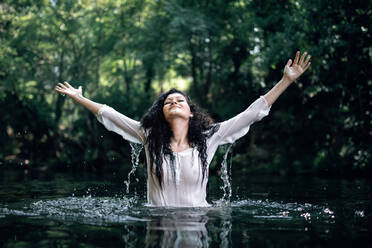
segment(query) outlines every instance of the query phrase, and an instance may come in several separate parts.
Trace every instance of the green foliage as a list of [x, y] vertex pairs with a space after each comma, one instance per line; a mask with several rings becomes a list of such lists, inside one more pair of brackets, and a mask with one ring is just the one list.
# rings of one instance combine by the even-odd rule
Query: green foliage
[[118, 136], [107, 131], [85, 110], [53, 91], [55, 84], [65, 80], [76, 86], [82, 85], [86, 96], [98, 102], [102, 102], [135, 119], [139, 120], [156, 96], [170, 85], [165, 83], [180, 78], [190, 83], [188, 90], [194, 100], [209, 111], [218, 122], [239, 113], [258, 97], [270, 89], [281, 77], [284, 64], [297, 50], [308, 51], [312, 56], [312, 67], [273, 106], [269, 117], [254, 126], [248, 136], [237, 142], [233, 149], [235, 170], [281, 173], [327, 173], [340, 174], [372, 172], [371, 165], [371, 58], [372, 54], [370, 28], [371, 4], [367, 1], [295, 1], [291, 0], [271, 1], [186, 1], [182, 0], [162, 1], [118, 1], [110, 0], [88, 1], [66, 1], [7, 1], [0, 4], [0, 160], [34, 164], [44, 164], [48, 166], [71, 165], [71, 169], [101, 170], [110, 165], [120, 164], [130, 159], [129, 145]]

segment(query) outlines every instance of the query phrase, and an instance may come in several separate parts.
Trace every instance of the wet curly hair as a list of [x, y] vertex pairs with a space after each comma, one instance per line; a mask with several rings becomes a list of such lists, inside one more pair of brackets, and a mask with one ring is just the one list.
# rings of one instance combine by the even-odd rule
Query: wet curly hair
[[207, 162], [207, 149], [206, 140], [210, 137], [217, 131], [219, 127], [206, 112], [201, 109], [191, 101], [190, 97], [185, 93], [174, 88], [162, 94], [153, 104], [141, 120], [141, 126], [145, 129], [147, 134], [146, 141], [149, 150], [151, 175], [153, 175], [155, 165], [155, 175], [161, 188], [163, 177], [162, 172], [163, 160], [165, 157], [169, 157], [171, 172], [174, 178], [176, 174], [174, 164], [175, 160], [175, 156], [170, 147], [170, 143], [173, 133], [169, 125], [164, 116], [163, 111], [164, 102], [168, 95], [175, 93], [181, 94], [185, 97], [188, 104], [193, 115], [193, 117], [189, 119], [189, 127], [187, 136], [190, 146], [197, 149], [199, 153], [199, 158], [202, 164], [202, 182], [206, 175], [208, 165]]

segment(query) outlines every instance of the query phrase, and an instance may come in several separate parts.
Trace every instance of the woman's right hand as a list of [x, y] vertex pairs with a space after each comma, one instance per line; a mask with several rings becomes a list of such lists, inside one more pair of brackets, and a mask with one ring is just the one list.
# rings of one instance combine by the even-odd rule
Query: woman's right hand
[[55, 91], [60, 92], [58, 93], [64, 94], [72, 98], [79, 97], [83, 96], [82, 95], [82, 86], [78, 86], [80, 87], [77, 89], [71, 86], [68, 82], [64, 81], [64, 84], [60, 83], [55, 87]]

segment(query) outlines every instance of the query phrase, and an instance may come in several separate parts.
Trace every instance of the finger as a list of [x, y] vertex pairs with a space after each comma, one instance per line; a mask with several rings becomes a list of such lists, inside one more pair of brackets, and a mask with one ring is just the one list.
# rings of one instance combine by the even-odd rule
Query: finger
[[60, 86], [56, 86], [55, 89], [62, 90], [66, 90], [60, 87]]
[[303, 64], [304, 60], [305, 56], [306, 58], [307, 52], [306, 53], [305, 51], [301, 57], [299, 64], [301, 67]]
[[292, 62], [292, 61], [293, 60], [289, 59], [286, 65], [286, 66], [290, 67], [288, 66], [291, 66]]
[[61, 89], [66, 89], [67, 87], [63, 84], [62, 83], [58, 83], [59, 87], [63, 88]]
[[61, 88], [57, 86], [55, 87], [55, 91], [62, 93], [65, 91]]
[[66, 85], [71, 88], [74, 88], [66, 81], [64, 81], [65, 85]]
[[304, 72], [310, 67], [311, 63], [310, 61], [309, 63], [307, 63], [303, 70]]
[[309, 55], [306, 59], [305, 64], [304, 62], [304, 66], [305, 66], [309, 63], [311, 56]]
[[297, 51], [296, 54], [294, 61], [293, 65], [294, 64], [298, 64], [299, 57], [300, 53], [300, 51]]

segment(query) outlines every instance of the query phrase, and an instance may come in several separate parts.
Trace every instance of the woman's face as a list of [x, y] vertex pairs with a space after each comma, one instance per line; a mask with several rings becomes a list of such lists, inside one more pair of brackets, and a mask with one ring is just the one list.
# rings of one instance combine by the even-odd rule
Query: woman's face
[[192, 116], [192, 115], [189, 104], [188, 103], [185, 96], [179, 93], [173, 93], [168, 95], [164, 102], [163, 109], [163, 113], [165, 118], [168, 122], [173, 119], [177, 118], [181, 118], [187, 120]]

